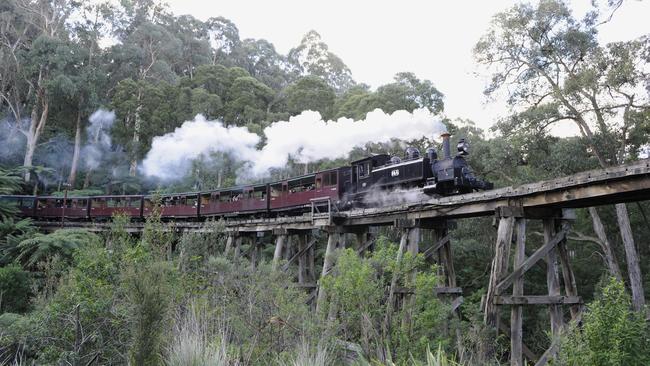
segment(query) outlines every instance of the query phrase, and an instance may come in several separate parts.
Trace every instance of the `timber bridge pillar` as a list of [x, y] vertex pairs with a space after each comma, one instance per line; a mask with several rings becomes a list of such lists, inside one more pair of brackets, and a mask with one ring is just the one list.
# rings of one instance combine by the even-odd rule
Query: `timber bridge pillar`
[[[565, 325], [562, 305], [569, 305], [572, 320], [580, 320], [582, 299], [578, 297], [576, 283], [565, 242], [570, 228], [570, 222], [576, 217], [572, 209], [546, 210], [525, 210], [521, 207], [511, 206], [500, 206], [495, 211], [495, 218], [498, 222], [497, 235], [487, 294], [483, 301], [484, 319], [485, 323], [508, 335], [511, 341], [511, 365], [524, 366], [524, 356], [536, 365], [544, 365], [557, 353], [559, 337]], [[547, 306], [550, 316], [551, 344], [545, 353], [538, 358], [523, 344], [523, 306], [540, 305]], [[538, 263], [546, 265], [547, 295], [524, 295], [524, 274]], [[530, 255], [526, 257], [526, 234], [527, 220], [541, 220], [543, 231], [543, 244]], [[510, 306], [510, 328], [501, 322], [501, 310], [505, 305]], [[559, 273], [561, 269], [564, 288], [564, 296], [561, 290]], [[514, 254], [511, 261], [509, 256], [514, 242]], [[505, 293], [511, 287], [511, 296]]]

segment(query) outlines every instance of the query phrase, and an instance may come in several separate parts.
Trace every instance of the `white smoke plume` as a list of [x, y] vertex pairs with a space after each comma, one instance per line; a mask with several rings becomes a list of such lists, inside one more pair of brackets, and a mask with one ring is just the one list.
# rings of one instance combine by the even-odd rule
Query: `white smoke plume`
[[381, 207], [385, 206], [389, 206], [407, 204], [417, 203], [430, 200], [431, 196], [427, 195], [420, 189], [396, 189], [390, 190], [382, 189], [379, 187], [374, 187], [363, 197], [364, 204], [372, 207], [377, 206]]
[[109, 132], [115, 120], [115, 114], [113, 111], [109, 111], [102, 109], [97, 109], [89, 118], [90, 125], [88, 126], [87, 131], [88, 142], [83, 149], [84, 160], [87, 168], [91, 169], [95, 169], [100, 166], [102, 162], [111, 148], [111, 139]]
[[186, 174], [191, 160], [217, 152], [230, 153], [236, 159], [247, 162], [245, 170], [239, 172], [250, 178], [260, 178], [268, 175], [269, 169], [285, 167], [290, 157], [303, 164], [324, 159], [345, 158], [356, 147], [362, 147], [368, 143], [387, 143], [393, 139], [412, 140], [427, 137], [433, 138], [446, 130], [444, 124], [439, 119], [426, 109], [419, 109], [411, 113], [402, 110], [387, 114], [378, 109], [367, 114], [366, 119], [357, 121], [347, 118], [341, 118], [335, 121], [324, 121], [318, 112], [306, 111], [285, 121], [276, 122], [265, 128], [264, 132], [266, 144], [260, 149], [256, 148], [261, 138], [244, 127], [224, 127], [220, 121], [207, 121], [203, 116], [197, 116], [195, 120], [186, 122], [173, 132], [153, 139], [152, 147], [142, 164], [145, 174], [165, 179], [176, 179]]
[[219, 121], [208, 121], [201, 115], [197, 115], [193, 121], [187, 121], [170, 133], [160, 136], [154, 137], [151, 148], [143, 162], [142, 167], [146, 175], [154, 176], [166, 180], [180, 178], [186, 174], [192, 161], [213, 152], [230, 153], [236, 159], [243, 161], [250, 161], [258, 157], [256, 146], [260, 140], [259, 136], [243, 127], [226, 127]]

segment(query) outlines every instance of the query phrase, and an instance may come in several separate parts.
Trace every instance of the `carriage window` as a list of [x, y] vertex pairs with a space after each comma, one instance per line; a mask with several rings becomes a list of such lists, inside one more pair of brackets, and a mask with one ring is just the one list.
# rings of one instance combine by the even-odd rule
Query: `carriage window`
[[329, 174], [325, 173], [323, 175], [323, 185], [325, 186], [329, 186], [330, 184], [330, 178]]
[[130, 200], [130, 207], [137, 208], [139, 208], [141, 203], [139, 198], [138, 200], [135, 198]]
[[210, 196], [208, 195], [202, 195], [201, 198], [201, 204], [204, 205], [209, 204], [210, 198]]
[[258, 191], [253, 191], [253, 198], [259, 199], [263, 199], [265, 196], [265, 191], [261, 190], [256, 190]]
[[271, 197], [279, 197], [280, 195], [281, 188], [280, 185], [273, 185], [275, 186], [271, 186]]
[[186, 197], [186, 205], [196, 207], [197, 203], [198, 202], [197, 197]]
[[230, 192], [221, 192], [219, 195], [219, 202], [230, 202], [231, 200], [231, 196]]
[[328, 175], [330, 176], [330, 185], [334, 186], [337, 185], [337, 172], [332, 172]]

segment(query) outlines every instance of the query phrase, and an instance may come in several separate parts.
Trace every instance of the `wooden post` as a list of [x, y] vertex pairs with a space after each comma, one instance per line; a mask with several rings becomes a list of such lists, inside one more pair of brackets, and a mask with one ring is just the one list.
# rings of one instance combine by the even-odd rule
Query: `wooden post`
[[489, 325], [498, 329], [498, 311], [497, 306], [494, 302], [494, 298], [497, 294], [495, 293], [497, 285], [506, 272], [507, 266], [509, 262], [509, 253], [512, 240], [514, 221], [514, 217], [510, 216], [500, 218], [498, 227], [494, 258], [493, 259], [487, 294], [485, 298], [484, 309], [484, 322]]
[[229, 256], [232, 249], [233, 244], [235, 235], [233, 234], [228, 234], [228, 235], [224, 251], [224, 256], [227, 257]]
[[[562, 272], [566, 296], [578, 296], [577, 286], [575, 276], [570, 263], [566, 243], [566, 236], [558, 245], [558, 251]], [[570, 220], [576, 219], [573, 210], [563, 210], [563, 219], [555, 224], [556, 231], [562, 228], [568, 228], [570, 225]], [[572, 321], [573, 320], [577, 319], [581, 310], [580, 305], [573, 305], [570, 309]]]
[[338, 249], [345, 249], [347, 244], [347, 238], [348, 234], [347, 233], [343, 233], [339, 235], [339, 240], [337, 246]]
[[[395, 301], [394, 299], [394, 295], [397, 284], [398, 278], [399, 277], [393, 274], [389, 290], [388, 298], [386, 304], [386, 312], [384, 320], [384, 333], [388, 335], [389, 331], [390, 323]], [[402, 229], [400, 244], [397, 255], [397, 266], [401, 262], [404, 253], [407, 247], [408, 239], [409, 229]]]
[[307, 237], [303, 234], [298, 234], [298, 252], [302, 254], [298, 258], [298, 284], [305, 284], [306, 274], [306, 258], [308, 257], [308, 253], [305, 252], [305, 248], [307, 244]]
[[[408, 253], [415, 257], [419, 253], [420, 231], [420, 227], [416, 227], [408, 229], [408, 240], [407, 249]], [[412, 312], [415, 305], [415, 296], [412, 294], [405, 295], [404, 303], [406, 307], [402, 321], [402, 326], [405, 330], [410, 327]], [[417, 273], [415, 269], [408, 275], [410, 278], [410, 283], [414, 290]]]
[[318, 299], [317, 297], [316, 311], [318, 312], [322, 311], [326, 298], [326, 294], [324, 289], [322, 286], [321, 281], [325, 275], [327, 275], [333, 265], [334, 255], [336, 248], [338, 240], [338, 233], [334, 232], [330, 232], [328, 236], [328, 241], [326, 249], [322, 271], [319, 282]]
[[241, 251], [242, 237], [241, 235], [237, 235], [235, 238], [234, 258], [235, 259], [239, 258]]
[[308, 253], [307, 261], [308, 275], [309, 282], [313, 282], [312, 283], [316, 282], [315, 258], [315, 249], [316, 245], [312, 245], [309, 249], [307, 253]]
[[[511, 366], [524, 366], [523, 355], [523, 306], [514, 304], [511, 308], [511, 326], [510, 330], [511, 346]], [[525, 260], [526, 221], [524, 218], [517, 218], [515, 222], [517, 233], [513, 267], [517, 268], [522, 265]], [[513, 285], [513, 296], [523, 296], [524, 292], [524, 276], [523, 273], [515, 279]]]
[[[557, 264], [557, 252], [555, 248], [552, 248], [547, 254], [547, 280], [548, 296], [561, 296], [560, 290], [559, 279]], [[551, 334], [554, 339], [559, 336], [563, 323], [562, 312], [560, 306], [556, 304], [549, 305], [551, 328]], [[555, 219], [551, 218], [543, 220], [544, 232], [544, 238], [546, 244], [555, 236]]]
[[251, 261], [250, 259], [252, 269], [255, 269], [257, 265], [259, 258], [259, 248], [256, 236], [251, 236], [249, 237], [250, 247], [250, 255]]
[[364, 250], [363, 249], [367, 242], [368, 238], [368, 232], [365, 230], [356, 233], [357, 248], [356, 249], [361, 252], [358, 253], [363, 256]]
[[292, 247], [293, 241], [293, 236], [291, 235], [287, 235], [285, 240], [284, 251], [284, 258], [287, 262], [292, 257], [293, 253], [293, 245]]
[[[450, 240], [446, 240], [444, 244], [438, 249], [437, 258], [439, 269], [439, 275], [442, 276], [441, 283], [444, 281], [444, 286], [453, 287], [457, 286], [454, 266], [453, 261], [453, 257]], [[449, 235], [447, 224], [445, 221], [443, 225], [434, 229], [434, 237], [437, 244], [439, 242]]]
[[281, 234], [276, 236], [276, 243], [273, 260], [272, 265], [273, 270], [277, 270], [278, 263], [281, 258], [283, 249], [286, 240], [286, 236], [285, 234]]

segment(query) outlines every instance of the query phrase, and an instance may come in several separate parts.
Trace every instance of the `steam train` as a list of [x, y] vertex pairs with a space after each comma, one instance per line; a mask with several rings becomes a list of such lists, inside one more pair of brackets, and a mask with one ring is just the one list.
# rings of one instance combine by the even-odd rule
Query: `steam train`
[[[448, 195], [468, 193], [473, 191], [493, 189], [493, 184], [474, 176], [464, 157], [469, 153], [469, 144], [462, 138], [457, 145], [457, 155], [451, 156], [450, 134], [443, 134], [442, 158], [438, 158], [436, 150], [430, 147], [423, 157], [415, 147], [407, 148], [403, 159], [385, 154], [379, 154], [351, 162], [349, 166], [330, 169], [280, 181], [202, 192], [167, 194], [160, 197], [160, 212], [163, 219], [178, 218], [199, 219], [209, 217], [240, 216], [271, 216], [301, 214], [312, 208], [312, 202], [328, 202], [341, 210], [367, 205], [367, 197], [378, 191], [384, 192], [390, 195], [393, 190], [418, 189], [429, 195]], [[21, 216], [37, 218], [41, 220], [103, 220], [119, 212], [141, 220], [150, 215], [155, 206], [153, 196], [143, 195], [120, 195], [73, 197], [33, 196], [9, 196], [0, 196], [0, 200], [14, 203]]]

